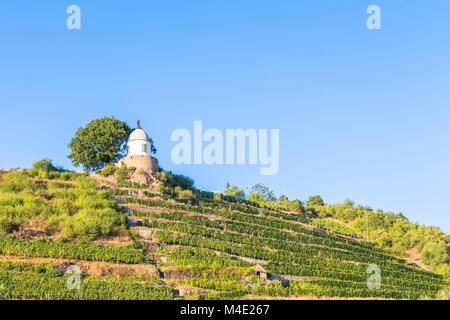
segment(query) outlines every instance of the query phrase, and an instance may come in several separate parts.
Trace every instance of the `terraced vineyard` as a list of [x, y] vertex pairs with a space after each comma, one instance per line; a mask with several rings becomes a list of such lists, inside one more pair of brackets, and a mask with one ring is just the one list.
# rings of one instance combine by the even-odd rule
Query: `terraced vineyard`
[[[276, 210], [262, 209], [252, 205], [221, 202], [205, 199], [197, 206], [169, 202], [147, 197], [120, 196], [138, 226], [133, 227], [158, 249], [149, 253], [158, 263], [160, 270], [177, 270], [180, 278], [184, 277], [185, 291], [202, 292], [196, 296], [203, 298], [228, 298], [262, 296], [280, 297], [303, 296], [403, 298], [414, 299], [427, 296], [432, 297], [447, 285], [441, 276], [407, 265], [404, 259], [387, 251], [377, 248], [375, 244], [364, 241], [343, 225], [338, 223], [321, 224], [322, 228], [316, 228], [317, 223], [312, 219]], [[369, 289], [367, 282], [371, 275], [369, 266], [377, 266], [380, 271], [381, 288]], [[253, 274], [252, 269], [258, 263], [268, 274], [267, 280]], [[180, 286], [180, 279], [172, 278], [173, 283]]]
[[[215, 200], [211, 193], [199, 191], [200, 203], [193, 205], [139, 189], [102, 187], [97, 189], [88, 182], [71, 177], [61, 180], [53, 181], [47, 180], [37, 181], [33, 192], [0, 198], [0, 205], [12, 212], [24, 212], [27, 202], [35, 206], [34, 214], [28, 213], [29, 220], [15, 231], [3, 232], [0, 236], [0, 299], [169, 299], [318, 298], [322, 297], [404, 299], [435, 298], [437, 293], [449, 286], [442, 276], [408, 265], [403, 255], [384, 250], [365, 240], [346, 225], [331, 220], [317, 219], [288, 212], [278, 208], [261, 207], [257, 204], [230, 197]], [[64, 231], [79, 213], [67, 215], [67, 223], [58, 229], [52, 219], [59, 214], [56, 210], [62, 197], [67, 200], [67, 212], [89, 210], [97, 214], [116, 212], [114, 220], [123, 239], [117, 244], [110, 235], [93, 241], [83, 241], [57, 236], [60, 230]], [[33, 223], [33, 219], [40, 220], [45, 227], [41, 235], [23, 236]], [[107, 233], [103, 230], [95, 230], [95, 222], [87, 235]], [[81, 232], [72, 226], [69, 235]], [[103, 198], [98, 202], [92, 202], [92, 197]], [[124, 220], [123, 230], [119, 228]]]

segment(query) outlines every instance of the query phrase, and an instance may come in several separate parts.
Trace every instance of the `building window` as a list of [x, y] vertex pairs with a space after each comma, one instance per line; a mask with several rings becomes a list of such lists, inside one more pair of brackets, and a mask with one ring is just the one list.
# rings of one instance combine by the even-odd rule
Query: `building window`
[[142, 152], [147, 153], [147, 144], [143, 144], [142, 147]]

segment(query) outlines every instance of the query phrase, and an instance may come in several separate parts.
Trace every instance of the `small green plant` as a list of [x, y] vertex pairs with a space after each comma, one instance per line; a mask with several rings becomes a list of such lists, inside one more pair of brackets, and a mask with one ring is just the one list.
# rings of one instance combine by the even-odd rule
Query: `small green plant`
[[119, 185], [120, 184], [124, 183], [127, 177], [127, 174], [128, 170], [126, 164], [122, 163], [120, 167], [116, 172], [116, 181]]
[[105, 177], [111, 176], [115, 174], [118, 169], [115, 165], [109, 165], [100, 171], [100, 175], [104, 176]]
[[2, 182], [0, 186], [1, 189], [8, 192], [20, 192], [26, 190], [34, 190], [35, 188], [35, 184], [31, 181], [29, 180], [27, 175], [25, 173], [18, 171], [13, 171], [3, 176]]

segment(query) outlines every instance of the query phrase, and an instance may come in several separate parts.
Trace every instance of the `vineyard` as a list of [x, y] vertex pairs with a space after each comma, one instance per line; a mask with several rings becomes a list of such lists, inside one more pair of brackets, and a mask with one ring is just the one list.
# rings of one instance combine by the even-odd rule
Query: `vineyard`
[[[344, 223], [291, 212], [281, 206], [266, 206], [236, 198], [224, 196], [218, 199], [211, 192], [195, 191], [199, 201], [186, 201], [161, 194], [155, 190], [118, 186], [96, 186], [93, 179], [74, 175], [56, 175], [42, 179], [25, 172], [26, 180], [22, 176], [14, 195], [3, 186], [0, 196], [1, 217], [0, 252], [0, 299], [237, 299], [252, 298], [263, 299], [339, 297], [343, 298], [398, 299], [434, 299], [439, 292], [447, 289], [449, 284], [441, 275], [408, 264], [406, 254], [383, 249], [373, 242], [368, 241]], [[157, 271], [151, 276], [143, 271], [151, 267]], [[99, 222], [108, 221], [109, 227], [105, 229]], [[113, 272], [120, 269], [120, 274]]]

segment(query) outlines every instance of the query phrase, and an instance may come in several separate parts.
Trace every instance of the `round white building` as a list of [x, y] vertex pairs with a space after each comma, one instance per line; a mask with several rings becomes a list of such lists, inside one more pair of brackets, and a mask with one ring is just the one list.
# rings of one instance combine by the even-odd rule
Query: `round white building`
[[151, 150], [152, 143], [150, 138], [144, 130], [140, 127], [140, 120], [137, 123], [137, 128], [131, 133], [127, 142], [127, 156], [121, 159], [117, 164], [117, 166], [121, 166], [123, 162], [128, 167], [134, 167], [137, 169], [142, 169], [146, 172], [147, 176], [158, 170], [159, 168], [157, 159], [151, 156]]
[[151, 156], [151, 142], [149, 137], [145, 131], [140, 127], [140, 121], [137, 122], [137, 127], [130, 135], [127, 144], [127, 156], [144, 156], [146, 155]]

